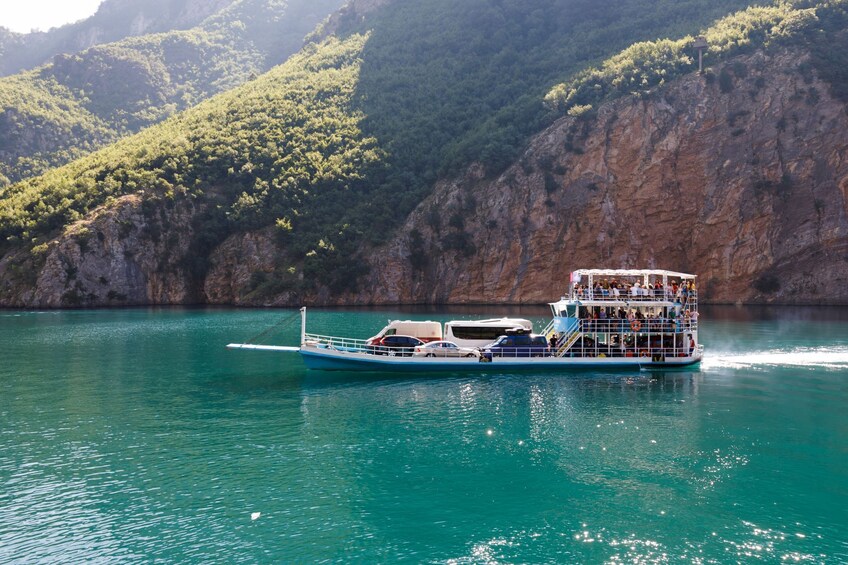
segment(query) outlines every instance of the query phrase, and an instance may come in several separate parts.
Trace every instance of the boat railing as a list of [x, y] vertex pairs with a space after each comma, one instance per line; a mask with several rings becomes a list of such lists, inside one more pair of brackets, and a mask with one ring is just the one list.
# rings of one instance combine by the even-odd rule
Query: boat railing
[[330, 336], [307, 333], [304, 336], [304, 343], [301, 345], [313, 346], [319, 348], [333, 349], [342, 351], [355, 352], [369, 352], [373, 347], [368, 344], [368, 340]]
[[703, 355], [703, 346], [697, 345], [695, 349], [690, 346], [668, 347], [627, 347], [623, 349], [616, 345], [606, 345], [602, 344], [582, 346], [577, 344], [564, 353], [562, 357], [587, 358], [643, 358], [647, 361], [663, 361], [668, 358], [692, 357], [696, 353]]
[[591, 345], [582, 345], [579, 339], [562, 349], [556, 348], [552, 349], [548, 348], [543, 349], [528, 347], [505, 348], [490, 352], [483, 350], [483, 357], [488, 359], [502, 357], [546, 357], [599, 358], [644, 358], [651, 361], [659, 361], [668, 358], [691, 357], [697, 352], [702, 354], [703, 350], [700, 345], [693, 349], [691, 346], [643, 347], [631, 347], [621, 348], [617, 345], [607, 345], [603, 344]]
[[617, 334], [630, 333], [679, 333], [697, 331], [697, 321], [690, 318], [662, 318], [626, 319], [612, 318], [614, 319], [580, 319], [579, 331], [583, 333], [613, 333]]
[[304, 342], [302, 345], [323, 349], [348, 353], [357, 353], [375, 355], [400, 356], [411, 356], [414, 351], [414, 346], [392, 347], [387, 346], [370, 344], [368, 340], [330, 336], [306, 333], [304, 336]]
[[697, 304], [698, 295], [696, 290], [687, 294], [679, 293], [674, 293], [660, 289], [658, 290], [648, 290], [635, 294], [628, 292], [621, 291], [617, 293], [611, 289], [606, 289], [594, 290], [586, 289], [581, 291], [572, 291], [570, 299], [576, 301], [609, 301], [625, 303], [626, 302], [659, 302], [677, 303], [683, 306], [689, 306]]

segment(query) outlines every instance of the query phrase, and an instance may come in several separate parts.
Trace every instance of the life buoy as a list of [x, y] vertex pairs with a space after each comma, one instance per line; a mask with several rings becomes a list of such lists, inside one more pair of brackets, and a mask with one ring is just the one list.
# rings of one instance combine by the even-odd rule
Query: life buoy
[[641, 322], [637, 319], [635, 319], [631, 321], [630, 325], [631, 329], [635, 332], [639, 332], [642, 326]]
[[650, 357], [650, 354], [648, 350], [641, 350], [639, 354], [639, 357], [646, 358]]

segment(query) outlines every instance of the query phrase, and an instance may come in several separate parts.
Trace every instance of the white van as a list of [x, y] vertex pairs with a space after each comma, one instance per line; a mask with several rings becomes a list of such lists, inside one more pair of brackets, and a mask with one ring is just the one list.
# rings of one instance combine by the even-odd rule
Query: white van
[[395, 335], [402, 335], [415, 337], [425, 342], [442, 340], [442, 328], [440, 322], [430, 321], [393, 320], [377, 334], [368, 340], [369, 343], [373, 343], [386, 336]]
[[509, 331], [521, 328], [528, 333], [533, 333], [533, 324], [529, 320], [513, 318], [500, 318], [473, 321], [469, 320], [448, 321], [445, 325], [444, 340], [453, 342], [461, 347], [482, 347], [491, 343]]

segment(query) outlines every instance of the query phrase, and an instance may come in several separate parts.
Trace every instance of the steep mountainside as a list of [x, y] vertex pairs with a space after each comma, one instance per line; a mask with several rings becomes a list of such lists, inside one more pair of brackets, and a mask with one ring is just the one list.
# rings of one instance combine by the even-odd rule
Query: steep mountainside
[[[572, 269], [600, 265], [672, 268], [700, 274], [702, 296], [712, 301], [848, 303], [848, 119], [844, 102], [832, 98], [829, 86], [808, 70], [810, 53], [795, 49], [736, 57], [715, 70], [731, 75], [727, 86], [693, 73], [642, 98], [631, 97], [603, 106], [595, 117], [564, 117], [535, 138], [521, 159], [496, 179], [486, 179], [473, 167], [463, 177], [440, 184], [438, 190], [412, 214], [392, 244], [375, 250], [372, 276], [352, 303], [395, 303], [542, 302], [559, 297]], [[468, 243], [458, 250], [445, 249], [451, 237], [463, 237]]]
[[72, 54], [100, 44], [114, 42], [132, 36], [187, 29], [197, 26], [208, 17], [236, 1], [234, 0], [104, 0], [94, 15], [81, 21], [44, 32], [17, 34], [0, 27], [0, 76], [12, 74], [47, 63], [54, 56], [60, 54]]
[[[214, 94], [234, 87], [280, 63], [302, 46], [304, 37], [328, 14], [341, 4], [342, 0], [240, 0], [213, 4], [225, 7], [195, 29], [134, 37], [114, 44], [101, 45], [73, 55], [56, 55], [50, 64], [35, 70], [0, 79], [0, 185], [34, 176], [144, 127], [157, 122]], [[171, 0], [170, 10], [190, 10], [193, 2]], [[98, 14], [119, 10], [123, 3], [106, 3]]]
[[[316, 41], [286, 64], [253, 81], [98, 153], [0, 192], [0, 303], [8, 305], [70, 306], [201, 302], [255, 304], [414, 302], [535, 302], [557, 296], [569, 270], [583, 266], [654, 266], [694, 270], [703, 276], [702, 296], [715, 300], [845, 301], [848, 297], [844, 256], [846, 229], [845, 113], [848, 1], [796, 2], [742, 11], [705, 30], [711, 44], [706, 75], [695, 73], [690, 38], [635, 44], [593, 69], [586, 69], [585, 34], [589, 33], [600, 64], [611, 37], [650, 27], [646, 20], [596, 12], [589, 3], [561, 1], [585, 16], [559, 23], [543, 10], [531, 23], [517, 5], [502, 1], [487, 27], [455, 5], [429, 2], [376, 4], [363, 22], [356, 10], [330, 20], [340, 36]], [[431, 30], [405, 38], [397, 26], [423, 27], [436, 5], [449, 15]], [[687, 28], [673, 16], [675, 7], [691, 12], [692, 4], [665, 5], [669, 29]], [[517, 39], [509, 34], [516, 19], [526, 33]], [[624, 3], [628, 15], [638, 6]], [[556, 32], [565, 24], [572, 35]]]

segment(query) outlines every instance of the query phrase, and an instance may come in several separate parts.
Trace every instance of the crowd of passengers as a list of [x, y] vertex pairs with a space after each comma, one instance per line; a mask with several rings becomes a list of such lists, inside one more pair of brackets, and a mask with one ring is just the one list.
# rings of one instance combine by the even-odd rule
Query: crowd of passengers
[[638, 282], [632, 284], [627, 282], [620, 282], [614, 279], [610, 281], [605, 279], [596, 282], [591, 288], [586, 285], [575, 284], [573, 288], [574, 296], [580, 299], [641, 299], [645, 300], [652, 299], [675, 299], [684, 305], [690, 300], [694, 300], [697, 296], [697, 290], [693, 280], [685, 281], [674, 280], [665, 285], [660, 281], [644, 285]]
[[578, 317], [584, 321], [583, 325], [584, 331], [600, 331], [620, 333], [628, 331], [655, 332], [672, 332], [695, 328], [699, 315], [697, 310], [683, 309], [682, 305], [678, 307], [662, 308], [660, 312], [650, 311], [646, 314], [639, 309], [626, 309], [622, 307], [592, 307], [580, 306], [578, 310]]

